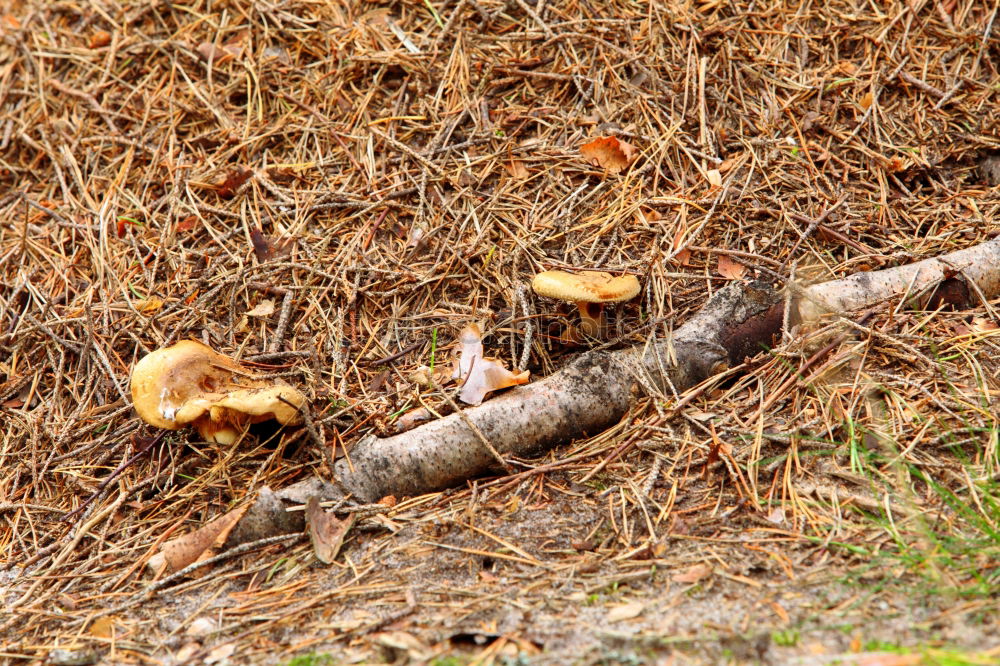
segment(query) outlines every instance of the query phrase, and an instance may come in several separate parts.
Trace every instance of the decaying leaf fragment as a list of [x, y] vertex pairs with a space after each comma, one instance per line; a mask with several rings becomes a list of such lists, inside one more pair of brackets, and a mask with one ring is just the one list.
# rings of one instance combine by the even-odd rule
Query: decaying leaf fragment
[[315, 495], [306, 500], [305, 515], [310, 537], [314, 552], [318, 560], [325, 564], [331, 564], [336, 558], [345, 538], [355, 521], [355, 514], [351, 514], [344, 520], [339, 520], [331, 513], [327, 513], [321, 508], [319, 499]]
[[246, 424], [275, 419], [285, 426], [302, 422], [298, 409], [305, 403], [305, 396], [293, 387], [276, 380], [262, 380], [230, 358], [195, 340], [184, 340], [169, 347], [154, 351], [137, 362], [131, 374], [131, 390], [135, 410], [145, 422], [157, 427], [174, 430], [193, 425], [205, 440], [226, 444], [234, 443]]
[[506, 369], [500, 360], [484, 357], [481, 328], [472, 322], [462, 330], [459, 337], [460, 347], [459, 356], [455, 359], [453, 377], [463, 382], [458, 398], [467, 404], [476, 405], [480, 404], [488, 393], [500, 389], [528, 383], [530, 373], [526, 370], [520, 373], [514, 373]]
[[638, 152], [636, 148], [630, 144], [615, 137], [600, 137], [581, 146], [581, 152], [592, 164], [606, 169], [609, 173], [616, 174], [630, 166], [637, 156]]
[[196, 530], [165, 542], [158, 553], [157, 552], [146, 564], [156, 577], [172, 573], [192, 564], [212, 557], [223, 547], [230, 533], [251, 505], [247, 504], [241, 507], [234, 509], [202, 526]]

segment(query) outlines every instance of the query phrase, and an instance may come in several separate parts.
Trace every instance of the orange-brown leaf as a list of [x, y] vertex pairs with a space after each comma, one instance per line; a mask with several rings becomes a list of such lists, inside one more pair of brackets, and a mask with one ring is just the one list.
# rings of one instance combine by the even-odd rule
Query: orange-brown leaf
[[218, 194], [224, 198], [231, 198], [250, 178], [253, 174], [253, 170], [242, 167], [237, 167], [229, 172], [215, 187]]
[[89, 47], [93, 49], [107, 46], [111, 41], [111, 34], [106, 31], [97, 31], [91, 35], [89, 42]]
[[718, 254], [718, 273], [723, 277], [731, 279], [740, 279], [746, 274], [746, 267], [730, 258], [726, 255]]
[[517, 180], [522, 180], [527, 179], [530, 175], [530, 173], [522, 161], [518, 160], [511, 160], [504, 166], [511, 177]]
[[593, 165], [602, 167], [612, 174], [617, 173], [625, 169], [633, 163], [637, 156], [637, 149], [630, 144], [615, 137], [600, 137], [581, 146], [581, 152]]

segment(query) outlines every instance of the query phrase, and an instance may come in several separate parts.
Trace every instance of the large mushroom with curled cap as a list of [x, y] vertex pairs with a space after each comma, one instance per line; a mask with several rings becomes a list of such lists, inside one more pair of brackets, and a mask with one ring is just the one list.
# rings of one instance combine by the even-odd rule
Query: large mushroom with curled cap
[[532, 281], [532, 289], [541, 296], [572, 302], [579, 308], [582, 332], [592, 336], [600, 336], [605, 328], [604, 304], [625, 302], [635, 297], [641, 291], [638, 279], [633, 275], [614, 276], [605, 272], [587, 271], [576, 274], [555, 270], [538, 273]]
[[245, 369], [232, 359], [195, 340], [183, 340], [169, 347], [157, 350], [144, 357], [134, 366], [131, 377], [131, 391], [135, 409], [143, 420], [153, 426], [173, 430], [192, 425], [206, 441], [233, 444], [248, 424], [275, 419], [285, 426], [301, 423], [300, 407], [306, 402], [303, 394], [283, 382], [260, 378], [254, 373]]

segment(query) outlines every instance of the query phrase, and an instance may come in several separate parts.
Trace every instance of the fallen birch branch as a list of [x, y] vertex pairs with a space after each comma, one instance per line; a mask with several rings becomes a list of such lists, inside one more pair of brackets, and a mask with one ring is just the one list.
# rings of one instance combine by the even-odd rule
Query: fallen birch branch
[[[337, 480], [360, 501], [374, 501], [386, 495], [412, 495], [441, 489], [480, 475], [496, 465], [496, 458], [482, 442], [477, 430], [501, 456], [536, 454], [556, 444], [600, 432], [620, 420], [645, 386], [677, 394], [770, 345], [780, 333], [785, 317], [783, 294], [762, 283], [733, 283], [717, 292], [694, 317], [675, 330], [669, 338], [652, 340], [645, 346], [613, 352], [591, 352], [582, 355], [563, 369], [535, 383], [519, 387], [475, 407], [389, 438], [366, 437], [350, 451], [350, 460], [342, 459], [336, 465]], [[790, 322], [811, 322], [828, 313], [844, 313], [886, 302], [928, 294], [930, 308], [944, 301], [963, 308], [1000, 293], [1000, 238], [967, 249], [908, 265], [848, 277], [794, 290]]]

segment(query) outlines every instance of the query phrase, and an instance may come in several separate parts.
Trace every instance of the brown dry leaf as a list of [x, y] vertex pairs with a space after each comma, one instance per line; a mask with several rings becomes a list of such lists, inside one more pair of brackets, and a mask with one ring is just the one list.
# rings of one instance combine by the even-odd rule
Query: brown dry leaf
[[250, 232], [251, 243], [253, 247], [254, 253], [258, 261], [262, 263], [270, 259], [273, 255], [273, 249], [270, 243], [259, 228], [254, 227]]
[[194, 229], [197, 225], [199, 220], [196, 216], [192, 215], [177, 223], [175, 228], [176, 232], [185, 232]]
[[216, 518], [195, 531], [170, 540], [163, 544], [160, 551], [150, 559], [147, 565], [157, 577], [165, 573], [172, 573], [196, 562], [212, 557], [223, 546], [231, 531], [239, 521], [250, 505], [246, 504]]
[[327, 513], [321, 508], [319, 499], [315, 496], [311, 496], [306, 502], [305, 515], [311, 542], [317, 559], [325, 564], [330, 564], [336, 559], [345, 537], [355, 522], [355, 514], [351, 514], [346, 520], [340, 520], [332, 513]]
[[208, 63], [217, 66], [235, 58], [239, 58], [243, 53], [249, 32], [245, 30], [239, 33], [223, 45], [218, 46], [211, 42], [206, 41], [199, 44], [196, 50], [203, 59]]
[[988, 319], [980, 317], [974, 317], [972, 323], [971, 330], [975, 333], [986, 333], [998, 330], [998, 324]]
[[[396, 423], [396, 429], [397, 433], [409, 430], [426, 421], [429, 421], [433, 416], [427, 408], [421, 407], [409, 411], [399, 417]], [[425, 380], [422, 385], [430, 383]]]
[[236, 649], [235, 643], [230, 642], [221, 645], [215, 648], [206, 656], [204, 660], [206, 664], [214, 664], [228, 660], [234, 653]]
[[625, 620], [633, 619], [639, 616], [645, 608], [645, 604], [641, 602], [633, 602], [613, 607], [609, 612], [606, 618], [608, 622], [615, 622]]
[[634, 146], [615, 137], [600, 137], [581, 146], [581, 152], [593, 165], [602, 167], [610, 173], [615, 174], [627, 168], [636, 159], [638, 151]]
[[[692, 253], [688, 248], [682, 249], [674, 255], [674, 260], [683, 266], [690, 266]], [[685, 236], [684, 230], [679, 230], [676, 234], [673, 241], [673, 247], [676, 251], [681, 245]]]
[[717, 269], [719, 274], [723, 277], [731, 279], [741, 279], [746, 273], [746, 267], [739, 263], [729, 258], [727, 255], [719, 254], [717, 259], [718, 265]]
[[136, 310], [141, 313], [146, 314], [158, 311], [164, 304], [164, 300], [154, 297], [143, 299], [134, 302], [133, 304]]
[[527, 179], [530, 175], [530, 173], [523, 162], [519, 160], [511, 160], [504, 166], [510, 176], [517, 180], [522, 180]]
[[111, 638], [114, 633], [114, 616], [105, 616], [95, 619], [89, 626], [87, 631], [92, 636], [99, 638]]
[[216, 183], [214, 187], [220, 196], [224, 198], [230, 198], [250, 179], [254, 170], [239, 166], [228, 172], [224, 178]]
[[264, 299], [253, 308], [245, 313], [249, 316], [258, 317], [267, 317], [272, 315], [275, 311], [275, 302], [270, 299]]
[[241, 31], [225, 43], [222, 48], [227, 54], [233, 58], [238, 58], [242, 56], [246, 46], [250, 32], [248, 29]]
[[870, 108], [873, 102], [873, 97], [871, 92], [866, 92], [859, 101], [859, 105], [866, 110]]
[[4, 27], [10, 30], [16, 30], [20, 29], [21, 25], [20, 21], [15, 15], [11, 14], [5, 14], [0, 21]]
[[857, 65], [852, 62], [848, 61], [841, 61], [837, 63], [834, 69], [834, 72], [841, 72], [849, 76], [854, 76], [857, 72], [858, 68]]
[[197, 652], [201, 649], [201, 644], [197, 642], [193, 641], [182, 646], [173, 656], [174, 658], [174, 663], [187, 663], [193, 656]]
[[734, 167], [739, 158], [735, 157], [733, 158], [729, 158], [720, 163], [718, 167], [718, 171], [722, 174], [724, 174], [731, 170]]
[[675, 574], [670, 580], [680, 583], [696, 583], [711, 575], [712, 569], [708, 564], [700, 564], [693, 566], [682, 572]]
[[206, 41], [199, 44], [196, 49], [197, 52], [205, 62], [215, 65], [220, 65], [229, 60], [233, 59], [233, 55], [221, 47], [211, 42]]
[[431, 649], [417, 637], [414, 634], [402, 631], [388, 631], [373, 635], [374, 639], [379, 645], [406, 653], [407, 658], [402, 661], [423, 662], [428, 660], [432, 654]]
[[262, 263], [272, 259], [285, 257], [291, 254], [293, 247], [295, 243], [295, 239], [286, 237], [275, 240], [271, 240], [261, 232], [258, 228], [253, 228], [250, 233], [251, 243], [253, 247], [254, 254], [258, 261]]
[[89, 47], [93, 49], [107, 46], [111, 41], [111, 34], [106, 31], [97, 31], [91, 35], [89, 42]]
[[506, 369], [498, 359], [483, 358], [483, 349], [480, 327], [474, 323], [466, 326], [459, 335], [460, 345], [459, 356], [454, 363], [453, 378], [464, 381], [458, 397], [461, 401], [471, 405], [479, 405], [488, 393], [504, 388], [528, 383], [530, 374], [527, 370], [520, 373], [514, 373]]

